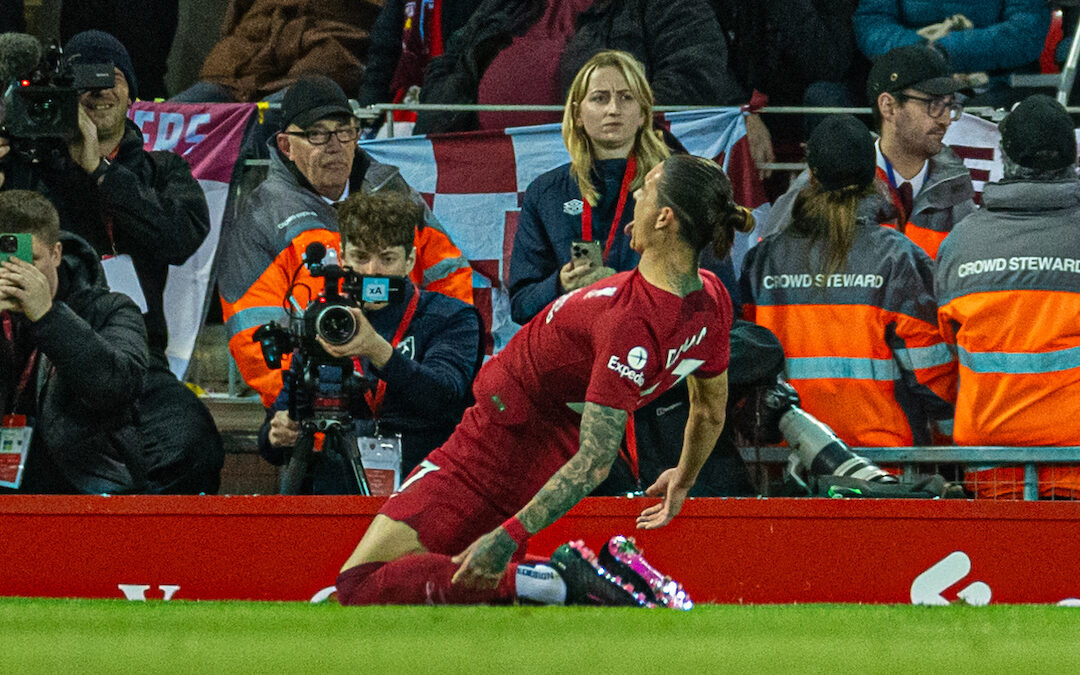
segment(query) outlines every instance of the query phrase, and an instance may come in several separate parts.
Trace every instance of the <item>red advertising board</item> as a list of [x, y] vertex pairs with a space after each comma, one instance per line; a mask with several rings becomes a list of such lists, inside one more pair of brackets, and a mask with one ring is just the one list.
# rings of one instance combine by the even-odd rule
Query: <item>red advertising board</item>
[[[1080, 603], [1080, 582], [1070, 562], [1080, 559], [1080, 503], [899, 500], [758, 499], [701, 499], [689, 501], [678, 518], [664, 529], [635, 535], [650, 561], [681, 581], [697, 602], [743, 603], [844, 602], [879, 603]], [[238, 496], [226, 497], [99, 497], [0, 496], [0, 595], [150, 599], [235, 599], [307, 601], [327, 594], [339, 568], [380, 506], [382, 498]], [[635, 515], [652, 500], [595, 498], [587, 500], [531, 541], [531, 553], [546, 554], [565, 541], [579, 538], [595, 548], [615, 533], [631, 534]]]

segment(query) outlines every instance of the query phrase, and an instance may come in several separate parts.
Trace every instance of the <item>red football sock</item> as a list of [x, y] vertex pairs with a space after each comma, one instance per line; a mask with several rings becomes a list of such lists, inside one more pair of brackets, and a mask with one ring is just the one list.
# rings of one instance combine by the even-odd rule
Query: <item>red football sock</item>
[[403, 604], [505, 604], [514, 600], [515, 593], [516, 564], [511, 564], [495, 589], [469, 589], [449, 583], [459, 566], [448, 555], [426, 553], [412, 555], [388, 562], [365, 563], [342, 572], [337, 579], [337, 596], [341, 605]]

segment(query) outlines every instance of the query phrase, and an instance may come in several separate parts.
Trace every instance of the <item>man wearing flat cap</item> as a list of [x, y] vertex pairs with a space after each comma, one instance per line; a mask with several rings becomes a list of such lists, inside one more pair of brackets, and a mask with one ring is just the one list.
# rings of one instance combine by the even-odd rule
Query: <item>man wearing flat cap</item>
[[[877, 140], [877, 176], [887, 191], [890, 204], [882, 212], [880, 222], [891, 221], [933, 259], [941, 242], [956, 223], [975, 210], [974, 192], [969, 171], [962, 162], [942, 141], [950, 124], [961, 116], [962, 109], [954, 97], [956, 86], [944, 55], [935, 48], [923, 44], [894, 48], [874, 61], [867, 83], [867, 93], [880, 134]], [[795, 197], [806, 184], [808, 177], [804, 172], [774, 205], [765, 232], [772, 232], [787, 226]]]
[[[248, 196], [234, 225], [223, 233], [219, 262], [218, 284], [232, 354], [245, 381], [259, 394], [265, 407], [271, 406], [282, 387], [282, 370], [270, 370], [264, 362], [260, 345], [252, 340], [258, 326], [273, 321], [284, 323], [288, 315], [283, 305], [292, 288], [308, 287], [311, 299], [323, 289], [322, 279], [312, 279], [302, 260], [307, 246], [315, 241], [341, 252], [337, 205], [352, 193], [400, 192], [424, 209], [423, 227], [416, 234], [417, 261], [410, 276], [419, 288], [439, 292], [472, 303], [472, 275], [470, 265], [435, 219], [422, 197], [407, 184], [396, 167], [378, 163], [357, 146], [358, 126], [351, 106], [341, 87], [327, 76], [312, 75], [303, 77], [287, 89], [282, 102], [282, 129], [270, 142], [270, 166], [266, 180]], [[302, 295], [299, 299], [302, 306], [308, 301]]]
[[[1080, 410], [1080, 182], [1076, 173], [1077, 147], [1073, 121], [1061, 105], [1046, 95], [1034, 95], [1021, 102], [1000, 125], [1004, 180], [984, 185], [981, 209], [958, 224], [939, 249], [934, 287], [939, 301], [939, 325], [944, 338], [955, 347], [961, 364], [953, 439], [960, 445], [1051, 446], [1080, 446], [1080, 425], [1075, 421]], [[1023, 468], [1005, 468], [967, 472], [967, 487], [981, 497], [1016, 498], [1023, 497]], [[1080, 467], [1050, 465], [1039, 468], [1038, 483], [1040, 498], [1080, 498]]]

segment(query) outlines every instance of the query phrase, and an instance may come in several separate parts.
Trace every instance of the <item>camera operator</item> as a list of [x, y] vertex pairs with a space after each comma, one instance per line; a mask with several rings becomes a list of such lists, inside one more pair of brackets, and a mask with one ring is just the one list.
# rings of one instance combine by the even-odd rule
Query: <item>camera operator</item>
[[[318, 337], [319, 345], [333, 358], [352, 358], [357, 372], [365, 379], [365, 394], [348, 401], [358, 437], [401, 437], [402, 475], [408, 474], [429, 452], [446, 441], [465, 409], [473, 378], [482, 359], [481, 322], [474, 306], [436, 292], [423, 291], [408, 283], [403, 301], [395, 303], [373, 303], [348, 309], [357, 325], [356, 334], [345, 344], [333, 345]], [[337, 214], [344, 248], [344, 264], [363, 276], [408, 277], [417, 259], [413, 236], [423, 220], [423, 209], [399, 192], [381, 192], [370, 194], [353, 193], [342, 203]], [[288, 449], [297, 442], [299, 423], [288, 416], [290, 397], [295, 394], [285, 377], [285, 386], [269, 412], [260, 435], [260, 453], [274, 465], [286, 462]], [[346, 463], [335, 453], [323, 452], [312, 468], [312, 492], [319, 494], [346, 493]], [[295, 355], [291, 362], [294, 373], [303, 366]]]
[[136, 402], [147, 365], [145, 329], [137, 306], [125, 295], [108, 291], [97, 255], [84, 241], [68, 233], [61, 234], [57, 212], [47, 199], [34, 192], [15, 190], [0, 192], [0, 228], [6, 233], [29, 233], [32, 239], [33, 264], [13, 257], [0, 264], [0, 312], [4, 330], [0, 337], [0, 402], [5, 416], [3, 433], [20, 435], [29, 428], [30, 443], [4, 446], [5, 465], [10, 466], [11, 452], [25, 453], [22, 477], [5, 476], [6, 488], [28, 493], [125, 493], [145, 490], [141, 435], [134, 424]]
[[[185, 160], [172, 152], [144, 150], [142, 133], [127, 117], [128, 108], [139, 90], [129, 55], [116, 38], [102, 31], [85, 31], [74, 36], [63, 49], [67, 69], [77, 64], [111, 64], [114, 75], [112, 87], [79, 92], [78, 132], [65, 151], [44, 153], [46, 160], [37, 165], [25, 161], [18, 152], [8, 153], [11, 141], [23, 143], [26, 139], [10, 139], [0, 153], [7, 154], [4, 189], [23, 186], [45, 195], [58, 210], [62, 228], [81, 236], [103, 259], [115, 289], [127, 292], [143, 309], [150, 360], [142, 395], [139, 402], [151, 491], [170, 493], [216, 492], [223, 459], [223, 445], [207, 408], [170, 371], [165, 353], [168, 335], [163, 306], [163, 294], [169, 266], [182, 264], [195, 252], [209, 232], [209, 215], [205, 197]], [[134, 279], [128, 287], [120, 288], [115, 281], [118, 276]]]

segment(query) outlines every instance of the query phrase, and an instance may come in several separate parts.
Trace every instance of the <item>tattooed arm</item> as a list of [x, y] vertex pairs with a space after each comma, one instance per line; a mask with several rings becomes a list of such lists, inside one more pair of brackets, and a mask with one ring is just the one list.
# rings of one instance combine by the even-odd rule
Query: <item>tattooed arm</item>
[[663, 497], [662, 502], [645, 509], [637, 519], [637, 528], [642, 529], [656, 529], [668, 523], [679, 511], [689, 491], [693, 486], [702, 467], [714, 448], [725, 423], [728, 388], [728, 377], [726, 372], [707, 379], [688, 377], [689, 411], [679, 463], [676, 467], [664, 471], [646, 491], [646, 495]]
[[[584, 498], [605, 479], [618, 453], [619, 445], [626, 427], [628, 412], [586, 402], [582, 416], [579, 451], [552, 476], [526, 506], [517, 513], [517, 517], [529, 534], [534, 534], [551, 524]], [[474, 587], [493, 587], [497, 584], [518, 545], [501, 526], [477, 540], [464, 552], [453, 559], [460, 564], [452, 582]]]

